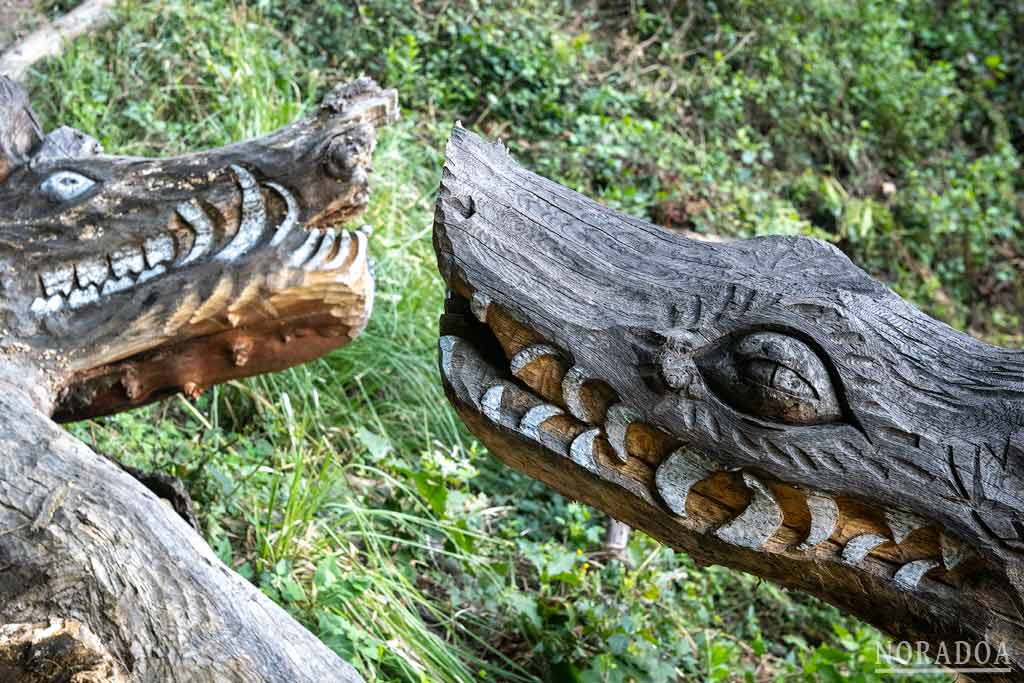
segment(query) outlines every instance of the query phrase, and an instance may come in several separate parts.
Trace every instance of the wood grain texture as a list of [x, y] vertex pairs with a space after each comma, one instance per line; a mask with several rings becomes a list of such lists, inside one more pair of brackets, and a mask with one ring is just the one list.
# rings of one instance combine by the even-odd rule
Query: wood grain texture
[[20, 86], [0, 76], [0, 387], [0, 626], [0, 679], [48, 682], [69, 680], [194, 681], [362, 681], [353, 669], [255, 587], [223, 565], [190, 526], [131, 475], [62, 431], [51, 419], [72, 420], [124, 410], [180, 390], [193, 399], [212, 384], [300, 364], [350, 342], [363, 328], [372, 309], [374, 286], [366, 233], [338, 227], [366, 206], [376, 129], [397, 117], [396, 95], [365, 78], [334, 88], [312, 114], [266, 137], [168, 160], [105, 156], [94, 138], [65, 126], [44, 135]]
[[[503, 148], [456, 126], [448, 145], [435, 216], [434, 240], [439, 266], [451, 292], [442, 321], [442, 372], [450, 398], [471, 429], [504, 461], [704, 561], [726, 564], [811, 592], [902, 637], [940, 642], [983, 642], [1005, 651], [1012, 673], [992, 680], [1013, 680], [1024, 673], [1024, 573], [1024, 353], [987, 345], [924, 315], [852, 264], [834, 247], [808, 238], [768, 237], [729, 243], [702, 243], [620, 214], [520, 167]], [[579, 408], [521, 430], [524, 408], [573, 403], [550, 392], [560, 370], [549, 365], [542, 384], [510, 372], [509, 359], [526, 347], [539, 345], [564, 360], [563, 385], [575, 390], [583, 376], [605, 384], [613, 396], [603, 417]]]

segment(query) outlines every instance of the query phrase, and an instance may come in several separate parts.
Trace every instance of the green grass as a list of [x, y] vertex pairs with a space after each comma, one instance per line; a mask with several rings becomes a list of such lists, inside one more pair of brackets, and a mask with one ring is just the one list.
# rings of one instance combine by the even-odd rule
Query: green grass
[[[121, 23], [98, 36], [81, 40], [32, 75], [31, 90], [47, 128], [67, 123], [97, 135], [110, 152], [162, 155], [221, 144], [273, 129], [295, 117], [335, 80], [364, 71], [402, 92], [403, 120], [380, 134], [370, 206], [360, 221], [371, 227], [379, 290], [371, 324], [353, 344], [320, 360], [282, 373], [218, 387], [193, 404], [179, 397], [139, 411], [71, 427], [87, 443], [133, 464], [161, 468], [185, 479], [199, 506], [206, 537], [221, 557], [294, 614], [373, 682], [521, 681], [875, 681], [880, 635], [820, 603], [734, 572], [698, 566], [635, 533], [626, 564], [598, 556], [604, 516], [505, 469], [468, 435], [443, 397], [436, 371], [436, 327], [443, 294], [429, 238], [446, 132], [456, 117], [491, 135], [501, 135], [528, 165], [613, 206], [674, 226], [721, 233], [798, 232], [828, 238], [928, 310], [994, 339], [1020, 340], [1019, 283], [1006, 275], [1021, 258], [1019, 152], [1021, 112], [1018, 55], [1007, 47], [1007, 17], [959, 2], [938, 18], [925, 3], [740, 3], [719, 13], [680, 4], [672, 12], [633, 8], [617, 12], [584, 3], [570, 11], [542, 2], [496, 4], [275, 1], [126, 2]], [[963, 57], [965, 41], [983, 58], [981, 67]], [[898, 188], [892, 197], [880, 192], [883, 181]]]

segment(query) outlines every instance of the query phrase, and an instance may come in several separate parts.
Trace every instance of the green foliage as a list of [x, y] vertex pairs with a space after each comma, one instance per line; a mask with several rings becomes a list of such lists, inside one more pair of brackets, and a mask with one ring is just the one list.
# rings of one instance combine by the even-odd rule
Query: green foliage
[[503, 139], [525, 163], [558, 181], [670, 227], [742, 236], [770, 232], [810, 234], [835, 242], [856, 261], [937, 316], [994, 339], [1020, 344], [1024, 253], [1020, 162], [1024, 117], [1020, 20], [1004, 6], [972, 0], [932, 3], [921, 0], [819, 0], [613, 6], [601, 4], [367, 0], [359, 2], [129, 0], [117, 27], [73, 44], [64, 56], [43, 65], [33, 79], [33, 96], [48, 127], [65, 122], [97, 135], [111, 152], [165, 154], [225, 143], [275, 128], [297, 115], [335, 80], [365, 72], [400, 91], [404, 121], [381, 134], [371, 204], [365, 215], [378, 265], [376, 310], [367, 331], [349, 347], [300, 368], [215, 389], [194, 404], [180, 397], [138, 412], [74, 426], [76, 434], [110, 454], [183, 477], [198, 502], [207, 538], [219, 555], [288, 609], [373, 681], [882, 681], [876, 649], [885, 639], [818, 602], [722, 569], [705, 569], [635, 533], [624, 564], [600, 554], [604, 517], [500, 466], [468, 435], [444, 400], [436, 375], [436, 321], [443, 295], [430, 243], [432, 209], [445, 135], [454, 119]]

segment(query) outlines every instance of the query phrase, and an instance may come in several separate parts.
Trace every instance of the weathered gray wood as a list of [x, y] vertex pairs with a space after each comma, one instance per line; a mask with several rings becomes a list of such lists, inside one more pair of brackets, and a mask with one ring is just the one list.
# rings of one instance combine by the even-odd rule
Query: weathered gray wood
[[[80, 443], [31, 406], [27, 398], [8, 390], [0, 395], [0, 624], [46, 622], [54, 618], [68, 619], [87, 626], [129, 680], [161, 682], [192, 681], [361, 681], [356, 672], [246, 580], [226, 568], [191, 527], [126, 472]], [[0, 633], [0, 654], [5, 641]]]
[[[1024, 353], [982, 343], [924, 315], [855, 266], [833, 246], [807, 238], [767, 237], [729, 243], [702, 243], [618, 213], [519, 167], [503, 149], [456, 126], [448, 145], [433, 232], [440, 270], [451, 292], [442, 321], [442, 371], [449, 397], [471, 429], [504, 461], [696, 557], [740, 568], [818, 595], [904, 638], [940, 643], [983, 642], [1005, 655], [1012, 673], [988, 675], [993, 680], [1014, 680], [1024, 669]], [[566, 359], [562, 398], [542, 398], [535, 379], [510, 372], [509, 361], [529, 345]], [[528, 436], [507, 428], [517, 408], [535, 401], [554, 405]], [[607, 414], [589, 410], [579, 395], [583, 377], [610, 386]]]
[[128, 473], [63, 432], [50, 418], [73, 419], [126, 409], [180, 390], [193, 398], [211, 384], [294, 365], [346, 344], [363, 329], [373, 303], [373, 283], [366, 235], [334, 227], [365, 207], [376, 129], [397, 116], [395, 94], [364, 78], [334, 89], [312, 115], [267, 136], [206, 152], [163, 160], [105, 156], [92, 137], [64, 126], [44, 136], [19, 85], [0, 76], [0, 400], [0, 676], [5, 680], [64, 681], [71, 672], [136, 681], [360, 681], [356, 672], [256, 588], [223, 565], [184, 519]]

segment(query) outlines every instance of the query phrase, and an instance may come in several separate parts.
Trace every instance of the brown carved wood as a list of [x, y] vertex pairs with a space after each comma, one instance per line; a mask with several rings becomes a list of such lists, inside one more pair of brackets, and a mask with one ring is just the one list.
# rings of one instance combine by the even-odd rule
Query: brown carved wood
[[819, 596], [897, 636], [953, 651], [960, 640], [992, 653], [969, 664], [1007, 670], [977, 674], [977, 680], [1014, 681], [1024, 674], [1024, 352], [989, 346], [927, 317], [855, 266], [834, 247], [808, 238], [771, 237], [726, 243], [700, 242], [616, 212], [519, 167], [506, 151], [457, 126], [449, 140], [435, 216], [434, 243], [449, 295], [441, 322], [440, 368], [448, 397], [469, 427], [500, 460], [705, 563], [725, 564]]
[[260, 591], [223, 565], [191, 527], [130, 474], [61, 430], [51, 419], [72, 420], [127, 409], [180, 390], [193, 397], [215, 383], [292, 366], [346, 344], [362, 330], [373, 305], [373, 282], [366, 235], [341, 226], [365, 207], [376, 129], [397, 116], [396, 95], [363, 78], [332, 90], [312, 114], [266, 137], [168, 160], [104, 156], [94, 138], [68, 127], [42, 132], [21, 87], [0, 77], [0, 450], [0, 676], [3, 680], [260, 681], [360, 681], [358, 674]]

